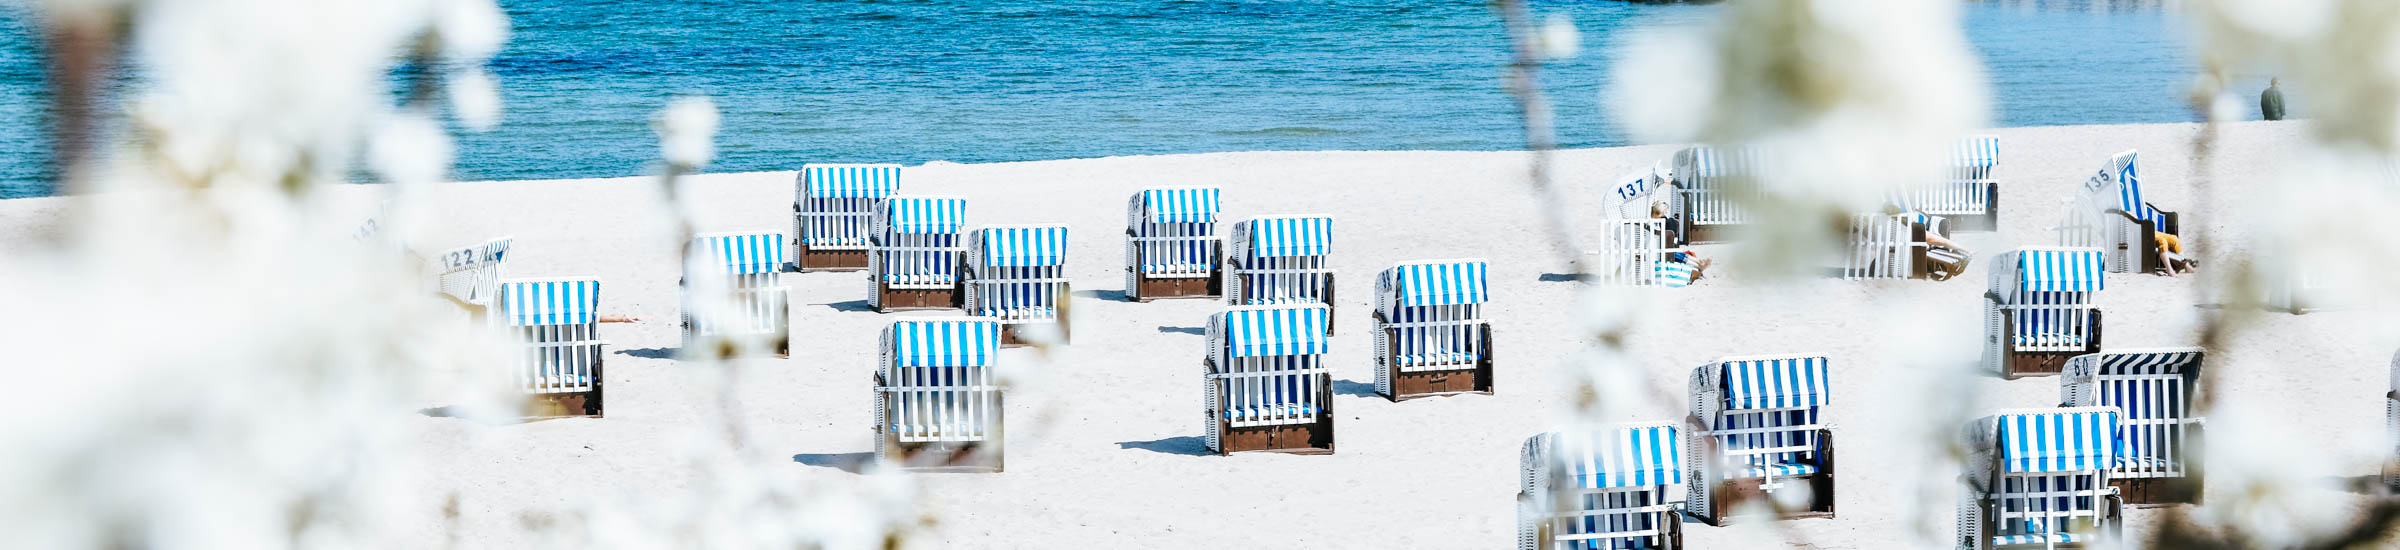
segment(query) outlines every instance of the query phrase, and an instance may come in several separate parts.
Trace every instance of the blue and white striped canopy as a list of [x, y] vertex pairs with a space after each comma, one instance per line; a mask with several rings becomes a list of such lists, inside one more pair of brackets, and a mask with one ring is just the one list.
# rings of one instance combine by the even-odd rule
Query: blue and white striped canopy
[[502, 316], [511, 326], [542, 326], [590, 324], [594, 321], [599, 283], [598, 279], [519, 281], [503, 281], [500, 285]]
[[895, 192], [899, 184], [901, 168], [898, 164], [809, 164], [802, 167], [802, 178], [808, 196], [814, 198], [883, 198]]
[[1177, 188], [1173, 189], [1148, 189], [1141, 192], [1146, 215], [1151, 223], [1210, 223], [1215, 221], [1220, 209], [1220, 190], [1216, 188]]
[[2108, 165], [2099, 176], [2105, 179], [2111, 179], [2116, 183], [2115, 198], [2118, 208], [2140, 219], [2152, 221], [2155, 226], [2163, 227], [2165, 217], [2147, 204], [2142, 191], [2138, 174], [2138, 151], [2127, 151], [2113, 156]]
[[2025, 249], [2018, 251], [2019, 289], [2027, 291], [2055, 291], [2086, 292], [2102, 290], [2104, 266], [2102, 252], [2096, 249]]
[[1400, 265], [1392, 268], [1397, 285], [1398, 303], [1403, 306], [1438, 306], [1482, 303], [1488, 300], [1487, 281], [1488, 263], [1481, 261], [1454, 262]]
[[2071, 410], [2064, 412], [2049, 412], [2001, 415], [1997, 417], [1999, 440], [2005, 471], [2009, 473], [2043, 473], [2100, 470], [2113, 467], [2121, 443], [2117, 435], [2119, 416], [2115, 411]]
[[1679, 430], [1671, 425], [1603, 429], [1582, 437], [1561, 437], [1555, 450], [1578, 487], [1589, 489], [1674, 485], [1683, 483], [1681, 464]]
[[695, 238], [691, 245], [692, 253], [709, 259], [711, 264], [723, 267], [730, 274], [754, 274], [779, 272], [784, 261], [784, 237], [783, 233], [763, 232], [758, 233], [724, 234], [703, 235]]
[[913, 367], [958, 367], [987, 366], [998, 347], [1000, 336], [1000, 324], [994, 321], [943, 320], [916, 321], [903, 320], [892, 323], [887, 329], [898, 365]]
[[1728, 409], [1766, 409], [1823, 406], [1828, 400], [1827, 358], [1820, 356], [1728, 361], [1722, 363], [1722, 378]]
[[1327, 307], [1315, 306], [1244, 309], [1228, 310], [1217, 315], [1227, 339], [1226, 344], [1233, 357], [1257, 357], [1322, 354], [1326, 351]]
[[994, 227], [981, 230], [985, 265], [996, 267], [1062, 266], [1067, 242], [1067, 226], [1042, 226], [1038, 227]]
[[1962, 179], [1987, 179], [1991, 177], [1991, 171], [1997, 164], [1999, 153], [1999, 138], [1995, 136], [1975, 136], [1962, 139], [1954, 146], [1950, 164]]
[[2173, 351], [2117, 352], [2103, 351], [2100, 355], [2098, 370], [2093, 374], [2104, 375], [2165, 374], [2179, 373], [2200, 363], [2206, 352], [2197, 348], [2186, 348]]
[[907, 234], [937, 234], [958, 232], [965, 220], [966, 199], [956, 198], [896, 196], [879, 203], [883, 218], [893, 232]]
[[1249, 222], [1250, 244], [1253, 256], [1260, 257], [1322, 256], [1329, 253], [1332, 236], [1333, 219], [1329, 217], [1270, 217], [1253, 219]]

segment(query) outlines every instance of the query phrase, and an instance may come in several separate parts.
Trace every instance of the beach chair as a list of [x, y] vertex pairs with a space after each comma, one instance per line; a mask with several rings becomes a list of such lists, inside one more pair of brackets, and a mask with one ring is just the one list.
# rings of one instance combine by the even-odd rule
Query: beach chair
[[966, 199], [959, 197], [933, 196], [890, 196], [877, 205], [872, 219], [873, 237], [870, 241], [869, 272], [870, 304], [880, 312], [960, 307], [963, 297], [960, 288], [961, 265], [965, 251], [961, 230], [965, 217]]
[[970, 315], [995, 320], [1002, 324], [1001, 342], [1005, 347], [1025, 344], [1018, 328], [1032, 324], [1050, 324], [1058, 328], [1061, 338], [1065, 333], [1066, 322], [1060, 311], [1071, 291], [1065, 270], [1068, 228], [1063, 225], [1018, 225], [980, 228], [971, 233], [967, 266], [965, 308]]
[[1723, 241], [1733, 228], [1749, 222], [1748, 204], [1764, 201], [1761, 180], [1763, 176], [1764, 155], [1756, 148], [1723, 148], [1699, 144], [1678, 152], [1673, 159], [1674, 172], [1678, 175], [1679, 191], [1671, 203], [1671, 208], [1683, 225], [1678, 246], [1690, 243]]
[[879, 367], [875, 375], [876, 460], [922, 470], [996, 472], [1004, 468], [1004, 395], [994, 369], [1001, 324], [988, 319], [957, 317], [913, 317], [891, 323], [881, 334]]
[[901, 172], [899, 164], [805, 164], [797, 177], [792, 240], [795, 269], [804, 272], [835, 271], [855, 271], [867, 268], [869, 243], [872, 234], [871, 221], [875, 206], [898, 189]]
[[1682, 519], [1678, 509], [1684, 487], [1682, 445], [1677, 427], [1668, 422], [1606, 426], [1597, 429], [1548, 432], [1527, 439], [1521, 457], [1521, 485], [1518, 500], [1518, 550], [1647, 549], [1682, 549]]
[[1675, 253], [1684, 250], [1670, 246], [1673, 234], [1664, 219], [1608, 219], [1601, 222], [1603, 247], [1591, 253], [1598, 263], [1589, 274], [1600, 284], [1623, 286], [1658, 286], [1681, 288], [1691, 284], [1695, 270], [1689, 263], [1670, 261]]
[[[772, 348], [779, 357], [789, 355], [789, 296], [781, 281], [785, 235], [771, 232], [706, 233], [695, 238], [688, 247], [698, 259], [697, 265], [687, 264], [687, 272], [683, 281], [682, 328], [682, 347], [692, 349], [707, 337], [716, 336], [745, 341], [751, 345], [737, 345], [734, 349]], [[702, 277], [715, 279], [716, 283], [708, 287], [723, 294], [709, 298], [711, 303], [703, 306], [696, 303], [692, 283]]]
[[1772, 503], [1768, 496], [1776, 491], [1806, 489], [1810, 499], [1804, 508], [1779, 511], [1782, 519], [1835, 517], [1834, 441], [1830, 429], [1821, 423], [1820, 409], [1829, 401], [1828, 358], [1820, 353], [1723, 358], [1694, 370], [1690, 382], [1692, 413], [1688, 479], [1699, 486], [1687, 492], [1684, 509], [1711, 525], [1725, 525], [1739, 504], [1754, 499]]
[[2386, 446], [2391, 450], [2381, 471], [2381, 480], [2389, 491], [2400, 493], [2400, 355], [2396, 355], [2392, 363], [2389, 389], [2386, 394], [2387, 434]]
[[603, 370], [606, 341], [600, 338], [596, 314], [600, 281], [596, 278], [512, 279], [497, 284], [499, 312], [489, 320], [519, 346], [512, 368], [529, 397], [527, 416], [533, 418], [581, 416], [602, 417]]
[[1267, 451], [1300, 454], [1331, 454], [1334, 450], [1334, 418], [1330, 373], [1324, 355], [1328, 349], [1324, 326], [1329, 321], [1330, 309], [1321, 303], [1261, 306], [1234, 306], [1212, 317], [1206, 331], [1208, 354], [1204, 360], [1204, 373], [1207, 449], [1222, 454], [1251, 451]]
[[[1229, 303], [1235, 305], [1326, 304], [1330, 309], [1334, 304], [1335, 274], [1328, 259], [1333, 238], [1333, 218], [1329, 216], [1271, 216], [1254, 218], [1236, 223], [1231, 236]], [[1330, 335], [1333, 328], [1330, 317], [1324, 327]]]
[[1904, 192], [1903, 208], [1949, 219], [1954, 230], [1969, 231], [1997, 231], [1997, 181], [1993, 176], [1999, 156], [1999, 137], [1986, 135], [1963, 138], [1952, 147], [1946, 177], [1943, 181], [1911, 188]]
[[1132, 196], [1128, 214], [1126, 256], [1126, 295], [1131, 299], [1144, 302], [1164, 298], [1215, 298], [1223, 296], [1223, 241], [1217, 234], [1217, 218], [1220, 211], [1220, 190], [1216, 188], [1158, 188], [1144, 190]]
[[2009, 379], [2027, 376], [2058, 374], [2071, 357], [2099, 352], [2102, 335], [2102, 313], [2093, 306], [2093, 294], [2103, 289], [2101, 250], [2087, 248], [2029, 247], [2002, 254], [1991, 267], [1990, 289], [1985, 295], [1986, 327], [1983, 365]]
[[1489, 300], [1488, 263], [1480, 259], [1407, 262], [1385, 270], [1376, 279], [1376, 392], [1396, 401], [1433, 396], [1466, 393], [1489, 394], [1493, 391], [1493, 360], [1491, 327], [1483, 305]]
[[497, 290], [513, 237], [500, 237], [481, 244], [444, 251], [436, 257], [435, 264], [438, 292], [451, 298], [462, 304], [479, 308], [489, 308]]
[[2114, 407], [2075, 407], [2069, 408], [2011, 410], [1975, 421], [1970, 438], [1976, 453], [1967, 463], [1962, 480], [1968, 486], [1958, 508], [1956, 548], [1980, 550], [2003, 548], [2115, 548], [2122, 531], [2122, 499], [2110, 484], [2110, 466], [2119, 455], [2118, 426], [2122, 414]]
[[1928, 217], [1917, 213], [1894, 214], [1860, 214], [1852, 216], [1847, 239], [1846, 264], [1843, 271], [1845, 279], [1925, 279], [1931, 276], [1927, 225]]
[[2077, 193], [2066, 201], [2066, 214], [2057, 230], [2060, 246], [2098, 248], [2105, 252], [2107, 272], [2153, 273], [2162, 269], [2158, 234], [2179, 235], [2179, 216], [2174, 212], [2159, 209], [2144, 199], [2137, 169], [2137, 151], [2127, 151], [2113, 156], [2106, 165], [2089, 179]]
[[2111, 482], [2128, 505], [2200, 504], [2203, 486], [2203, 418], [2194, 416], [2190, 408], [2206, 353], [2199, 347], [2114, 350], [2072, 358], [2061, 378], [2062, 407], [2115, 407], [2123, 413], [2118, 435], [2123, 449], [2110, 473]]

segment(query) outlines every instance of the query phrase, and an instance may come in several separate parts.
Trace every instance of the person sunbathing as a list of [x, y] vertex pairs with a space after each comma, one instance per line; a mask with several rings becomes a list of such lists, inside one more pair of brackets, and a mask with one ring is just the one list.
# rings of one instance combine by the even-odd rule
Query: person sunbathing
[[[1668, 262], [1681, 263], [1689, 265], [1692, 280], [1699, 280], [1703, 273], [1712, 263], [1712, 259], [1701, 257], [1687, 248], [1669, 248], [1666, 258]], [[1664, 242], [1672, 244], [1675, 240], [1675, 228], [1676, 219], [1668, 215], [1668, 203], [1662, 199], [1652, 204], [1651, 218], [1665, 220], [1667, 229], [1662, 235]], [[1672, 193], [1674, 184], [1671, 179], [1660, 188], [1660, 192]]]
[[2184, 255], [2179, 236], [2163, 232], [2154, 232], [2154, 239], [2157, 243], [2162, 274], [2171, 277], [2176, 276], [2181, 273], [2189, 273], [2193, 271], [2196, 265], [2196, 261]]

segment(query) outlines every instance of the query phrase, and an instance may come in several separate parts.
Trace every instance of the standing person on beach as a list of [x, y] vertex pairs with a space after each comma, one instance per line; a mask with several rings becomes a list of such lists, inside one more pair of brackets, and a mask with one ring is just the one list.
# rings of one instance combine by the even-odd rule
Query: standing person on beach
[[2264, 120], [2273, 121], [2283, 120], [2285, 113], [2283, 96], [2279, 88], [2279, 79], [2271, 78], [2269, 87], [2262, 93], [2260, 106]]

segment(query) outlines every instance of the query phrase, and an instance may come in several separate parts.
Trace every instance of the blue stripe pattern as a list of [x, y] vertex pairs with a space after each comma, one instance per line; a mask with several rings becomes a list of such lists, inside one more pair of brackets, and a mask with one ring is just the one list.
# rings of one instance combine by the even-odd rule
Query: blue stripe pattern
[[965, 220], [966, 200], [957, 198], [917, 197], [890, 197], [879, 205], [884, 222], [893, 232], [905, 234], [930, 234], [957, 233]]
[[1175, 189], [1149, 189], [1142, 191], [1144, 207], [1150, 223], [1214, 223], [1220, 210], [1220, 190], [1215, 188], [1179, 188]]
[[590, 324], [594, 321], [599, 283], [598, 279], [555, 281], [509, 281], [501, 283], [502, 317], [513, 326], [545, 326]]
[[1037, 267], [1062, 265], [1066, 248], [1067, 226], [1043, 226], [1039, 227], [995, 227], [981, 229], [985, 265], [995, 267]]
[[898, 365], [906, 367], [971, 367], [988, 365], [999, 344], [1000, 324], [993, 321], [974, 321], [948, 320], [944, 321], [897, 321], [888, 327]]
[[2039, 292], [2089, 292], [2102, 290], [2104, 266], [2102, 252], [2096, 249], [2051, 250], [2038, 249], [2018, 250], [2019, 290]]
[[1727, 409], [1762, 409], [1823, 406], [1829, 397], [1825, 356], [1724, 362], [1722, 379], [1728, 402]]
[[1588, 489], [1674, 485], [1683, 483], [1678, 429], [1673, 426], [1647, 426], [1602, 430], [1587, 438], [1562, 438], [1562, 442], [1570, 447], [1562, 450], [1578, 487]]
[[1438, 306], [1482, 303], [1488, 300], [1487, 283], [1488, 263], [1478, 261], [1431, 264], [1402, 265], [1394, 267], [1399, 291], [1399, 304], [1405, 306]]
[[1270, 217], [1255, 219], [1249, 222], [1251, 257], [1278, 257], [1323, 256], [1329, 253], [1332, 240], [1333, 219], [1329, 217]]
[[[2129, 420], [2179, 419], [2188, 417], [2190, 396], [2185, 382], [2153, 383], [2137, 380], [2100, 380], [2093, 378], [2097, 393], [2094, 405], [2119, 407]], [[2102, 353], [2093, 375], [2100, 376], [2125, 375], [2181, 375], [2198, 367], [2206, 355], [2201, 350], [2171, 352], [2119, 353]], [[2172, 442], [2132, 436], [2135, 428], [2129, 426], [2121, 436], [2125, 457], [2161, 457]]]
[[896, 164], [856, 165], [831, 165], [809, 164], [802, 167], [803, 179], [809, 198], [883, 198], [893, 193], [898, 189], [901, 167]]
[[2121, 451], [2118, 436], [2119, 415], [2112, 411], [2087, 411], [2083, 412], [2051, 412], [1999, 415], [1998, 421], [2003, 462], [2007, 473], [2049, 473], [2100, 470], [2111, 468]]
[[1983, 180], [1992, 178], [1992, 170], [1996, 167], [1999, 154], [1999, 138], [1995, 136], [1976, 136], [1962, 139], [1954, 148], [1952, 158], [1955, 179], [1966, 180]]
[[2119, 208], [2139, 219], [2151, 221], [2154, 227], [2164, 228], [2164, 216], [2150, 206], [2143, 196], [2138, 175], [2138, 152], [2130, 151], [2112, 157], [2110, 165], [2111, 176], [2116, 180]]
[[757, 233], [706, 235], [695, 238], [692, 244], [693, 251], [702, 257], [712, 259], [713, 263], [724, 268], [728, 274], [744, 275], [781, 272], [786, 247], [782, 246], [785, 237], [783, 233], [767, 232]]
[[1323, 354], [1327, 348], [1326, 338], [1327, 308], [1320, 306], [1299, 306], [1295, 307], [1231, 310], [1220, 313], [1227, 336], [1227, 345], [1233, 357], [1258, 357]]

